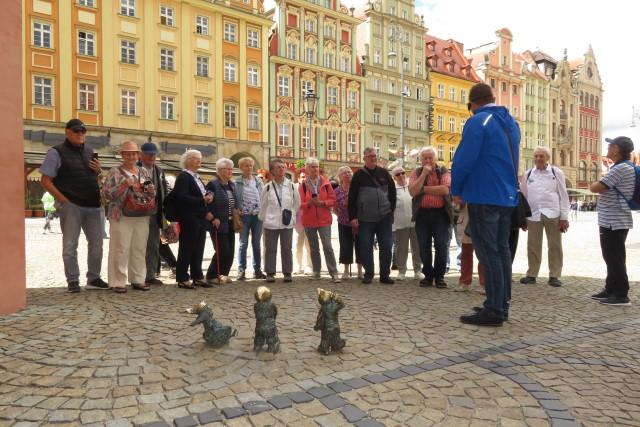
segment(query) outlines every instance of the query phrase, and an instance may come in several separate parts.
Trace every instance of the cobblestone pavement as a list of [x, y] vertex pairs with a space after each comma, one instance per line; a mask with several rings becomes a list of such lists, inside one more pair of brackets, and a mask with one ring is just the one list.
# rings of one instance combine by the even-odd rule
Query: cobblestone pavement
[[[509, 322], [499, 328], [483, 328], [461, 324], [457, 318], [484, 300], [478, 292], [456, 293], [452, 289], [458, 277], [456, 272], [446, 277], [450, 289], [421, 288], [411, 279], [391, 285], [363, 285], [356, 279], [333, 285], [325, 274], [319, 282], [297, 275], [291, 285], [280, 280], [271, 286], [279, 312], [278, 323], [282, 352], [276, 355], [253, 352], [253, 292], [260, 282], [254, 280], [194, 291], [178, 289], [170, 280], [146, 293], [129, 290], [128, 294], [85, 290], [79, 294], [67, 294], [60, 256], [61, 234], [41, 235], [43, 220], [27, 220], [27, 310], [0, 318], [0, 425], [88, 424], [118, 426], [154, 424], [184, 427], [218, 422], [230, 426], [304, 425], [409, 426], [505, 426], [640, 425], [640, 324], [637, 280], [640, 275], [640, 232], [633, 230], [628, 239], [629, 276], [632, 280], [631, 307], [605, 307], [589, 298], [602, 288], [605, 269], [600, 253], [595, 214], [585, 213], [572, 226], [565, 238], [564, 286], [556, 289], [546, 285], [546, 261], [541, 268], [542, 278], [536, 285], [520, 285], [517, 280], [526, 270], [526, 237], [523, 233], [514, 267], [515, 284]], [[347, 303], [340, 316], [343, 336], [348, 341], [343, 353], [325, 357], [316, 352], [320, 334], [313, 331], [318, 306], [315, 289], [320, 286], [339, 292]], [[203, 299], [212, 305], [217, 319], [238, 329], [238, 334], [225, 349], [214, 350], [203, 344], [201, 326], [190, 327], [193, 316], [183, 311]], [[206, 264], [212, 255], [211, 243], [207, 243]], [[86, 245], [82, 242], [80, 260], [86, 258]]]

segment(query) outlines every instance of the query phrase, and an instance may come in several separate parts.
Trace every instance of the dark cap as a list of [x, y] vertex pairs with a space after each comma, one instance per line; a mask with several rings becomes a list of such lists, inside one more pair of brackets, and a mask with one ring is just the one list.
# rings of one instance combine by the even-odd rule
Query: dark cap
[[613, 139], [605, 138], [605, 141], [609, 143], [609, 144], [613, 144], [617, 146], [624, 155], [630, 154], [634, 149], [634, 145], [632, 141], [629, 137], [624, 136], [620, 136]]
[[72, 119], [68, 121], [66, 125], [66, 129], [70, 129], [79, 128], [86, 129], [85, 124], [79, 119]]
[[484, 83], [478, 83], [471, 88], [469, 94], [469, 101], [475, 102], [483, 98], [487, 97], [494, 98], [493, 92], [490, 86]]
[[152, 142], [145, 142], [141, 147], [141, 152], [145, 153], [146, 154], [159, 154], [159, 152], [156, 145]]

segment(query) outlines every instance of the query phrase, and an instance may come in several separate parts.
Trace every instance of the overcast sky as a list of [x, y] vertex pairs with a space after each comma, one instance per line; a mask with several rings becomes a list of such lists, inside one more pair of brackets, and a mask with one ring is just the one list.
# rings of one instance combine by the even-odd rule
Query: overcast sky
[[[633, 105], [640, 111], [640, 86], [636, 72], [640, 69], [640, 33], [638, 29], [638, 14], [633, 6], [635, 0], [539, 0], [527, 3], [502, 0], [416, 0], [416, 13], [424, 15], [425, 23], [429, 34], [442, 39], [453, 39], [464, 44], [465, 49], [496, 41], [495, 32], [504, 27], [509, 28], [514, 36], [513, 49], [517, 52], [542, 50], [557, 60], [561, 59], [566, 47], [569, 60], [582, 57], [590, 45], [594, 51], [604, 90], [602, 106], [603, 114], [602, 138], [626, 135], [634, 140], [636, 149], [640, 148], [640, 118], [634, 119], [638, 126], [630, 128]], [[347, 6], [361, 4], [362, 0], [341, 0]], [[268, 0], [264, 3], [268, 9], [274, 5], [273, 1]]]

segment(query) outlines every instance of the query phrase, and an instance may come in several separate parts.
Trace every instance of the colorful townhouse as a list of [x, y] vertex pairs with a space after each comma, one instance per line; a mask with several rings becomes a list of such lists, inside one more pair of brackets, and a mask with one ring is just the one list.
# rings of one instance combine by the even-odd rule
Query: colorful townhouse
[[270, 55], [268, 63], [270, 73], [269, 102], [270, 140], [269, 157], [283, 159], [292, 177], [296, 171], [296, 161], [312, 156], [321, 160], [325, 176], [332, 177], [339, 167], [346, 164], [356, 166], [361, 165], [364, 133], [363, 112], [365, 108], [364, 83], [356, 53], [356, 27], [361, 21], [353, 16], [353, 9], [349, 10], [337, 0], [325, 0], [313, 2], [304, 0], [286, 0], [277, 3], [273, 10], [267, 11], [267, 16], [275, 22], [269, 45]]
[[430, 91], [429, 68], [425, 59], [423, 38], [426, 31], [424, 18], [415, 13], [414, 1], [378, 0], [362, 3], [356, 10], [355, 15], [363, 20], [358, 27], [358, 57], [362, 59], [363, 74], [366, 78], [366, 108], [364, 112], [366, 127], [366, 145], [375, 148], [380, 156], [379, 163], [390, 167], [403, 162], [410, 168], [415, 167], [416, 154], [419, 148], [430, 145], [430, 132], [429, 128], [430, 106], [429, 95]]
[[268, 37], [272, 22], [265, 18], [262, 2], [258, 0], [207, 1], [203, 0], [28, 0], [23, 3], [24, 33], [24, 148], [28, 171], [34, 179], [38, 179], [37, 170], [48, 148], [64, 141], [64, 125], [70, 118], [77, 117], [84, 121], [88, 128], [87, 143], [99, 152], [104, 168], [120, 162], [113, 153], [126, 139], [141, 143], [152, 141], [160, 148], [160, 165], [171, 172], [177, 172], [180, 155], [189, 147], [202, 151], [205, 171], [213, 172], [215, 160], [221, 157], [240, 158], [248, 155], [256, 160], [256, 167], [263, 167], [268, 162]]
[[438, 163], [445, 165], [447, 168], [451, 168], [453, 157], [462, 137], [462, 133], [466, 120], [472, 115], [467, 106], [469, 91], [473, 85], [482, 81], [464, 55], [464, 49], [462, 44], [453, 40], [443, 40], [430, 35], [425, 35], [425, 55], [430, 69], [431, 85], [432, 113], [433, 119], [431, 125], [433, 134], [431, 138], [431, 143], [437, 150]]

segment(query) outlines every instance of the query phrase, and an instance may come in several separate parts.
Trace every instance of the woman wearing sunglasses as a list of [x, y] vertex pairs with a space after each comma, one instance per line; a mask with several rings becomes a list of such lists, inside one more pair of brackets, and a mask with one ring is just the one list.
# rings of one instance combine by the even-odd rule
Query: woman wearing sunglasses
[[396, 262], [399, 273], [396, 280], [404, 280], [406, 275], [409, 241], [411, 244], [412, 260], [414, 275], [414, 279], [421, 280], [421, 263], [420, 254], [415, 227], [415, 222], [411, 222], [412, 210], [412, 198], [409, 192], [405, 169], [399, 166], [392, 170], [392, 176], [395, 182], [397, 200], [392, 228], [396, 246]]

